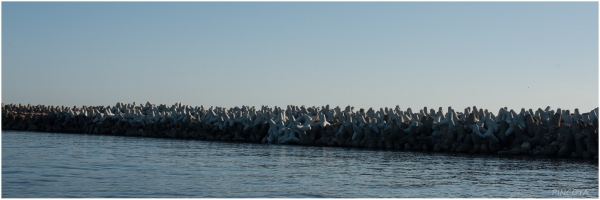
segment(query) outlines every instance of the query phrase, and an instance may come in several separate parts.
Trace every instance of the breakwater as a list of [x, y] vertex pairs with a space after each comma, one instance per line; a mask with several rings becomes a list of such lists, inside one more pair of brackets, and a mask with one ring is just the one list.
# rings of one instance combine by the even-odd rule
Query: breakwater
[[287, 106], [287, 108], [263, 106], [259, 109], [247, 106], [228, 108], [181, 105], [177, 103], [173, 105], [134, 104], [118, 103], [114, 106], [98, 106], [68, 107], [60, 106], [2, 104], [2, 129], [49, 132], [85, 133], [150, 137], [164, 137], [203, 140], [233, 141], [276, 144], [290, 144], [400, 150], [408, 150], [486, 154], [506, 154], [569, 158], [598, 159], [598, 108], [582, 114], [578, 109], [572, 111], [552, 108], [532, 110], [521, 109], [519, 113], [501, 107], [497, 114], [473, 106], [466, 108], [461, 113], [449, 107], [445, 113], [441, 107], [437, 110], [424, 108], [414, 113], [410, 107], [405, 111], [398, 107], [375, 110], [355, 109], [351, 106], [330, 108], [329, 105], [320, 107]]

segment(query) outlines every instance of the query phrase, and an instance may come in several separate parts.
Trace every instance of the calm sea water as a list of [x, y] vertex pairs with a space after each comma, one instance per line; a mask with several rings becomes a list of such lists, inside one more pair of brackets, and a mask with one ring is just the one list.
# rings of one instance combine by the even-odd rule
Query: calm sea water
[[39, 198], [54, 197], [131, 197], [142, 198], [165, 197], [241, 197], [278, 198], [361, 197], [369, 198], [384, 197], [542, 197], [570, 198], [575, 197], [598, 197], [598, 163], [588, 161], [549, 159], [534, 159], [526, 157], [473, 156], [467, 155], [357, 149], [237, 143], [77, 134], [2, 131], [2, 197], [16, 198], [33, 197]]

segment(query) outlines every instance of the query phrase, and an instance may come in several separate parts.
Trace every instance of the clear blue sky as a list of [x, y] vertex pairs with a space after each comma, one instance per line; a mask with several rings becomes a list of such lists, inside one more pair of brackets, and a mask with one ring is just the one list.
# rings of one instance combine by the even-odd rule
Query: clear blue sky
[[238, 3], [231, 2], [141, 3], [106, 2], [94, 3], [76, 3], [2, 2], [2, 102], [73, 106], [90, 105], [113, 105], [117, 102], [155, 103], [171, 105], [176, 102], [194, 106], [282, 106], [291, 105], [322, 106], [327, 104], [343, 107], [350, 105], [360, 108], [400, 107], [404, 109], [451, 107], [460, 110], [474, 105], [495, 112], [502, 106], [511, 109], [547, 107], [569, 109], [579, 108], [584, 113], [598, 106], [598, 2], [568, 3], [434, 3], [429, 2], [345, 3]]

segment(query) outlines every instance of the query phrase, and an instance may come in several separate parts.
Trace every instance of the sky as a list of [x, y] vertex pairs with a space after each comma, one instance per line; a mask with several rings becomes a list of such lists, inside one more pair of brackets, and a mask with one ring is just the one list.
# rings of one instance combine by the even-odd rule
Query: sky
[[37, 105], [94, 106], [134, 102], [172, 105], [178, 101], [186, 105], [232, 107], [246, 105], [259, 108], [263, 105], [285, 107], [289, 105], [354, 107], [379, 109], [399, 105], [401, 109], [444, 108], [450, 106], [459, 112], [470, 105], [496, 112], [502, 107], [518, 110], [525, 108], [579, 109], [585, 113], [599, 106], [598, 19], [598, 2], [387, 2], [383, 3], [295, 2], [168, 2], [2, 2], [2, 65], [1, 74], [2, 104], [17, 103]]

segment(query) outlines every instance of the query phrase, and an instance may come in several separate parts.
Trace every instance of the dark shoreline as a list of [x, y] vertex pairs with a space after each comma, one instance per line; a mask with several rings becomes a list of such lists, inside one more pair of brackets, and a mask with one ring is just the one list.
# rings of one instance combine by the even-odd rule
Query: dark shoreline
[[[325, 112], [301, 110], [288, 113], [293, 127], [288, 128], [290, 140], [285, 140], [267, 141], [273, 123], [263, 122], [253, 126], [247, 110], [233, 108], [225, 112], [237, 117], [219, 121], [209, 121], [204, 108], [175, 105], [170, 109], [165, 105], [155, 106], [149, 103], [135, 107], [135, 105], [106, 107], [102, 106], [77, 108], [45, 106], [2, 104], [2, 130], [29, 131], [59, 133], [113, 135], [159, 138], [168, 138], [233, 142], [266, 143], [274, 143], [309, 146], [332, 146], [352, 148], [380, 150], [398, 150], [416, 152], [444, 152], [449, 153], [493, 155], [501, 157], [562, 158], [598, 160], [598, 118], [589, 123], [577, 118], [561, 120], [561, 115], [557, 113], [546, 121], [538, 120], [527, 113], [522, 120], [528, 125], [524, 130], [518, 124], [514, 134], [504, 135], [509, 125], [505, 120], [495, 120], [494, 125], [499, 126], [499, 131], [492, 133], [496, 136], [492, 139], [478, 136], [470, 127], [475, 126], [482, 113], [473, 112], [458, 121], [455, 129], [448, 125], [438, 125], [434, 121], [435, 114], [418, 116], [421, 126], [414, 126], [415, 121], [398, 123], [389, 119], [388, 115], [383, 116], [384, 124], [393, 127], [384, 129], [370, 128], [363, 122], [349, 120], [353, 126], [341, 127], [348, 124], [337, 119], [330, 120], [323, 126], [317, 126], [325, 120], [302, 120], [311, 118], [306, 116], [313, 114], [325, 116]], [[156, 110], [178, 113], [173, 115], [154, 116]], [[356, 114], [348, 115], [354, 118], [367, 115], [363, 109]], [[241, 113], [245, 113], [247, 121], [241, 120]], [[485, 125], [491, 133], [493, 125]], [[285, 112], [276, 108], [274, 113]], [[375, 121], [367, 117], [367, 123]], [[313, 124], [309, 128], [302, 125]], [[485, 116], [491, 120], [486, 111]], [[370, 130], [380, 131], [375, 133]]]
[[[522, 160], [537, 160], [541, 159], [553, 162], [561, 162], [566, 161], [571, 162], [592, 164], [598, 166], [600, 163], [598, 159], [566, 159], [558, 157], [549, 157], [542, 155], [532, 155], [524, 154], [514, 155], [509, 153], [499, 154], [482, 154], [460, 153], [443, 151], [441, 152], [436, 152], [429, 150], [418, 150], [404, 149], [400, 150], [396, 149], [374, 148], [363, 148], [345, 147], [322, 145], [311, 145], [289, 144], [285, 145], [294, 146], [309, 147], [316, 148], [323, 147], [342, 148], [348, 150], [355, 150], [376, 152], [381, 151], [422, 153], [428, 156], [439, 155], [453, 157], [484, 158], [482, 159], [493, 158], [502, 158]], [[170, 140], [191, 141], [201, 141], [221, 143], [240, 144], [270, 145], [277, 146], [282, 144], [265, 144], [253, 142], [228, 141], [210, 140], [199, 140], [183, 138], [155, 137], [146, 137], [127, 135], [111, 135], [105, 134], [83, 133], [74, 133], [52, 132], [45, 132], [35, 131], [35, 133], [39, 133], [46, 134], [44, 133], [61, 134], [77, 134], [97, 136], [113, 136], [137, 138], [149, 138]], [[7, 130], [9, 131], [25, 133], [26, 132], [32, 132], [25, 130]]]

